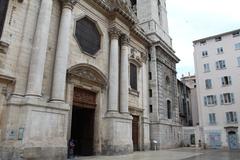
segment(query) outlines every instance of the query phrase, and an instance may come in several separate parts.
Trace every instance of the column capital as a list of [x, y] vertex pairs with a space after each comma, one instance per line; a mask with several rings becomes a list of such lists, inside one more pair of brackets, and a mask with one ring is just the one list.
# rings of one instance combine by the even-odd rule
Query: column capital
[[77, 2], [77, 0], [59, 0], [62, 2], [63, 6], [63, 8], [69, 8], [71, 11], [74, 7], [74, 6]]
[[125, 45], [128, 46], [130, 41], [129, 35], [128, 37], [125, 33], [124, 35], [121, 36], [121, 45]]
[[121, 31], [117, 28], [115, 27], [113, 27], [109, 29], [109, 34], [112, 40], [113, 39], [119, 39], [120, 35], [121, 35]]

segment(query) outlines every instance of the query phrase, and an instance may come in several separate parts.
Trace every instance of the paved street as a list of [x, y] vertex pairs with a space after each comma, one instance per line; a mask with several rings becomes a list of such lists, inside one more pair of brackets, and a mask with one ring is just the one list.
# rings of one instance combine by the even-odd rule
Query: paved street
[[230, 152], [225, 151], [209, 150], [200, 150], [189, 148], [182, 148], [180, 149], [176, 149], [166, 150], [156, 151], [140, 152], [136, 152], [132, 154], [128, 155], [116, 156], [101, 156], [83, 157], [77, 158], [74, 160], [239, 160], [240, 158], [240, 151]]

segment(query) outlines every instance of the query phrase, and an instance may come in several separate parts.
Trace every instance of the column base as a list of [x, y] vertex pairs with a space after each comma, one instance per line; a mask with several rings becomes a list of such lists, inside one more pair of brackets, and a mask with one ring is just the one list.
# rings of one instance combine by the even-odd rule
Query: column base
[[106, 134], [105, 132], [104, 140], [102, 146], [102, 154], [105, 155], [119, 155], [132, 153], [133, 152], [132, 135], [132, 131], [131, 133], [132, 127], [132, 116], [128, 115], [130, 114], [125, 115], [114, 112], [108, 112], [105, 117], [105, 128]]
[[21, 97], [19, 98], [13, 98], [9, 100], [4, 115], [3, 131], [0, 144], [0, 159], [7, 160], [19, 160], [24, 159], [43, 160], [66, 160], [67, 156], [67, 133], [68, 115], [70, 108], [68, 104], [52, 103], [48, 103], [43, 99], [39, 98]]
[[36, 160], [66, 160], [67, 158], [67, 147], [28, 147], [24, 148], [20, 147], [19, 148], [15, 147], [7, 147], [4, 146], [0, 147], [0, 159], [5, 160], [23, 160], [27, 159]]

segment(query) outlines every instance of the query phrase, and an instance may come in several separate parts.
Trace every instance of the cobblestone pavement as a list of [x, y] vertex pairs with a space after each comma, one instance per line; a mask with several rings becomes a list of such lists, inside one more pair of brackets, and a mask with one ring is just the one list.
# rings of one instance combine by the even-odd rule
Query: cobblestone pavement
[[117, 156], [100, 156], [82, 157], [76, 158], [73, 160], [240, 160], [240, 151], [236, 151], [232, 152], [216, 150], [202, 150], [190, 148], [182, 148], [178, 149], [164, 150], [156, 151], [138, 152], [134, 152], [133, 154]]

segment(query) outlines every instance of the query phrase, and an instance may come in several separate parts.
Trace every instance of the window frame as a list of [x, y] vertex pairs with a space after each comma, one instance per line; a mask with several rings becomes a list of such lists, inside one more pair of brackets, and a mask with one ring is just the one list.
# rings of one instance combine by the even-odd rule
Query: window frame
[[209, 113], [209, 124], [212, 125], [216, 125], [216, 113]]
[[206, 63], [203, 65], [204, 73], [210, 72], [210, 67], [209, 63]]
[[205, 79], [205, 85], [206, 89], [212, 89], [212, 80], [210, 79]]
[[129, 81], [130, 85], [130, 88], [133, 90], [137, 91], [138, 89], [138, 66], [136, 64], [132, 63], [129, 64], [130, 66], [129, 65], [130, 69], [130, 83]]
[[222, 93], [224, 94], [220, 94], [220, 97], [221, 105], [234, 104], [235, 102], [234, 93]]
[[217, 96], [215, 95], [206, 95], [208, 96], [204, 96], [204, 106], [216, 106], [217, 104]]
[[225, 60], [220, 60], [216, 61], [216, 70], [222, 70], [227, 68], [226, 65], [226, 64]]
[[238, 123], [238, 121], [237, 112], [231, 111], [229, 112], [224, 113], [226, 114], [226, 122], [229, 124], [234, 123]]

